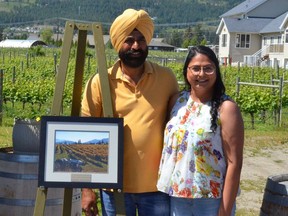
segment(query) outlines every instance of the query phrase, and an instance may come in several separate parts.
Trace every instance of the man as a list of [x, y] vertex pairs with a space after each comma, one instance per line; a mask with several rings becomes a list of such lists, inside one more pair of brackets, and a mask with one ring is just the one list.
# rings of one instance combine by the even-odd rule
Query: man
[[[114, 117], [124, 117], [124, 160], [123, 187], [126, 215], [136, 215], [137, 210], [139, 215], [169, 215], [169, 198], [162, 193], [157, 191], [156, 184], [158, 176], [158, 170], [161, 154], [163, 142], [163, 132], [166, 121], [168, 107], [168, 103], [171, 97], [178, 92], [178, 86], [176, 78], [170, 69], [157, 65], [146, 60], [148, 53], [148, 44], [151, 40], [153, 36], [154, 28], [153, 22], [148, 13], [142, 10], [127, 9], [119, 16], [114, 21], [110, 29], [110, 36], [112, 45], [118, 53], [119, 59], [108, 71], [108, 76], [110, 87]], [[103, 116], [101, 92], [98, 73], [87, 83], [84, 94], [82, 104], [82, 115], [99, 117]], [[112, 191], [106, 190], [101, 190], [102, 204], [102, 209], [103, 215], [115, 215], [115, 202]], [[90, 189], [83, 189], [82, 208], [88, 210], [95, 205], [95, 197]]]

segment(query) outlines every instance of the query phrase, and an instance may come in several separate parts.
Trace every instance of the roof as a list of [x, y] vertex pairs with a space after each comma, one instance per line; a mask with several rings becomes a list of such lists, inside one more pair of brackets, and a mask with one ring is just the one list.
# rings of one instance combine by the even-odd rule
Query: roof
[[288, 19], [288, 13], [287, 12], [285, 18], [284, 18], [282, 23], [281, 24], [280, 29], [283, 30], [284, 30], [285, 26], [287, 25]]
[[288, 12], [287, 12], [274, 19], [254, 18], [239, 19], [237, 18], [222, 18], [222, 19], [217, 30], [216, 34], [220, 34], [220, 32], [224, 25], [226, 25], [228, 31], [231, 32], [236, 32], [257, 33], [269, 33], [282, 32], [288, 22]]
[[152, 38], [151, 42], [147, 45], [150, 47], [154, 46], [161, 47], [166, 47], [175, 48], [175, 47], [169, 44], [163, 42], [164, 39], [162, 38]]
[[261, 30], [260, 33], [269, 33], [280, 32], [281, 30], [282, 23], [287, 19], [288, 13], [287, 11], [286, 13], [285, 13], [278, 17], [274, 19]]
[[226, 25], [228, 31], [231, 32], [237, 32], [254, 33], [258, 33], [274, 19], [253, 18], [242, 19], [234, 18], [229, 18], [225, 17], [227, 18], [222, 18], [222, 19], [216, 33], [219, 34], [224, 25]]
[[246, 0], [238, 5], [227, 12], [221, 15], [220, 17], [224, 17], [233, 16], [237, 15], [246, 14], [258, 6], [262, 4], [268, 0]]
[[[164, 39], [162, 38], [153, 38], [149, 44], [148, 46], [152, 46], [165, 47], [173, 47], [174, 49], [174, 46], [168, 44], [163, 42]], [[94, 36], [92, 35], [87, 35], [87, 40], [90, 46], [91, 45], [95, 45], [94, 42]], [[110, 40], [110, 36], [108, 35], [103, 35], [104, 44], [105, 44]], [[79, 38], [75, 38], [74, 36], [74, 40], [76, 40]]]
[[11, 39], [7, 39], [0, 42], [0, 47], [5, 48], [30, 48], [30, 47], [39, 45], [43, 46], [47, 46], [48, 45], [44, 42], [39, 40], [17, 40]]
[[[164, 38], [152, 38], [151, 42], [147, 45], [150, 46], [166, 47], [175, 48], [175, 47], [171, 45], [164, 42]], [[87, 34], [87, 43], [91, 46], [95, 46], [94, 40], [94, 36], [91, 34]], [[52, 38], [55, 40], [57, 39], [60, 40], [60, 39], [63, 40], [64, 34], [53, 34]], [[110, 39], [110, 35], [103, 35], [103, 38], [104, 44], [107, 44]], [[37, 39], [38, 36], [36, 35], [31, 34], [28, 39]], [[76, 42], [78, 39], [78, 35], [76, 34], [74, 35], [73, 36], [73, 42]]]

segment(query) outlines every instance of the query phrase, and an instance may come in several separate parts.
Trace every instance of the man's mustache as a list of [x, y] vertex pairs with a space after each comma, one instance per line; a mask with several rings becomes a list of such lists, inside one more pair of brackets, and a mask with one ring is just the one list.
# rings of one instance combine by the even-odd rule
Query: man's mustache
[[138, 53], [143, 54], [144, 53], [143, 50], [136, 50], [138, 51], [132, 50], [127, 51], [125, 54], [128, 55]]

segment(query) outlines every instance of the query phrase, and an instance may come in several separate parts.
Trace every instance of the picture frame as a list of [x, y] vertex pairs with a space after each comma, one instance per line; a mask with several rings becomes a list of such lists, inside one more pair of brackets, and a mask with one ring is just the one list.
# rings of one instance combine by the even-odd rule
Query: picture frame
[[122, 189], [123, 185], [123, 118], [111, 118], [59, 116], [42, 116], [41, 121], [40, 140], [38, 186], [64, 188], [101, 188]]

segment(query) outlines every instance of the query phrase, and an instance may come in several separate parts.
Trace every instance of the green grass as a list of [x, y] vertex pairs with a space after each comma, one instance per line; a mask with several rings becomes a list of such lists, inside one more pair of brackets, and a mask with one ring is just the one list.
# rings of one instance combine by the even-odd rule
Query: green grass
[[277, 163], [281, 164], [285, 162], [284, 160], [274, 160], [275, 163]]
[[0, 127], [1, 128], [0, 131], [1, 129], [0, 138], [0, 148], [2, 148], [11, 147], [12, 145], [12, 127]]
[[259, 216], [259, 211], [250, 210], [244, 209], [240, 209], [236, 211], [236, 216]]
[[246, 191], [253, 191], [257, 192], [262, 193], [263, 187], [264, 184], [265, 186], [266, 180], [265, 178], [260, 178], [256, 180], [251, 180], [247, 179], [245, 180], [241, 180], [240, 186], [241, 188], [241, 190]]

